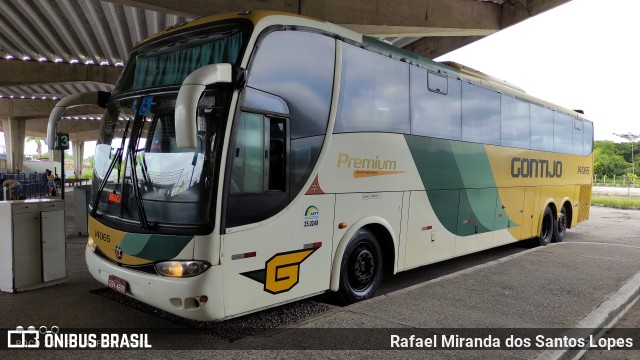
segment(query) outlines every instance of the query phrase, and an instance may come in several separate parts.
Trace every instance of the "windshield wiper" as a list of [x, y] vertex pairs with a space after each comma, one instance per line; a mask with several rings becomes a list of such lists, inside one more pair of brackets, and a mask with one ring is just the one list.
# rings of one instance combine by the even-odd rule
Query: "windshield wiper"
[[139, 212], [140, 222], [143, 229], [149, 229], [149, 225], [141, 198], [140, 189], [139, 191], [137, 174], [135, 170], [135, 164], [136, 166], [135, 157], [135, 149], [128, 151], [129, 160], [131, 163], [131, 176], [132, 186], [138, 212]]
[[143, 229], [147, 230], [150, 228], [150, 224], [147, 219], [140, 193], [139, 185], [136, 168], [137, 143], [141, 136], [144, 125], [144, 115], [137, 115], [134, 121], [134, 126], [132, 130], [132, 134], [129, 145], [128, 154], [128, 160], [130, 163], [131, 179], [134, 196], [139, 215], [141, 225]]
[[125, 128], [120, 146], [116, 151], [113, 159], [109, 166], [105, 175], [103, 179], [100, 184], [95, 197], [91, 205], [92, 205], [91, 216], [95, 217], [97, 210], [98, 205], [100, 201], [101, 196], [113, 170], [115, 168], [115, 164], [120, 160], [121, 161], [124, 148], [124, 140], [127, 134], [130, 122], [128, 122]]

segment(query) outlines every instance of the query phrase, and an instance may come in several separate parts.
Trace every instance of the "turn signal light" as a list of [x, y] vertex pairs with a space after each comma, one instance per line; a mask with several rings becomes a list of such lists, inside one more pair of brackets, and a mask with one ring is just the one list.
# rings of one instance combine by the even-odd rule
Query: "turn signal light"
[[90, 237], [88, 238], [87, 247], [93, 252], [95, 252], [96, 248], [96, 246], [95, 242], [92, 237]]

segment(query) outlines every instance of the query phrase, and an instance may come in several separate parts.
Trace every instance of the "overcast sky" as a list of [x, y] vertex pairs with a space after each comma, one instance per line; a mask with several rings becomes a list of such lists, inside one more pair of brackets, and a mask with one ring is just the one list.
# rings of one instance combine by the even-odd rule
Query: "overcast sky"
[[636, 108], [640, 103], [640, 44], [637, 38], [640, 33], [640, 0], [603, 1], [599, 0], [573, 0], [567, 3], [436, 59], [454, 61], [507, 81], [522, 88], [529, 94], [571, 109], [583, 109], [587, 117], [594, 122], [596, 140], [624, 141], [612, 133], [629, 133], [640, 134], [640, 112]]

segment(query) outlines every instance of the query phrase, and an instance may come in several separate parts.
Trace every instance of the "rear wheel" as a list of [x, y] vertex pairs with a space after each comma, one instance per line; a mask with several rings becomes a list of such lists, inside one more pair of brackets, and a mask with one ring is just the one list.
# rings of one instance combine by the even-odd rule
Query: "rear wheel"
[[554, 231], [553, 242], [562, 242], [566, 234], [568, 226], [568, 220], [566, 208], [562, 206], [562, 208], [555, 226]]
[[352, 238], [346, 248], [342, 260], [340, 274], [340, 281], [339, 294], [343, 303], [350, 304], [373, 297], [380, 284], [382, 276], [382, 256], [380, 246], [374, 234], [367, 230], [361, 229]]
[[543, 217], [541, 223], [541, 228], [540, 232], [539, 241], [540, 245], [544, 246], [548, 245], [551, 241], [553, 237], [555, 227], [555, 221], [553, 215], [553, 213], [549, 207], [547, 207], [544, 212]]

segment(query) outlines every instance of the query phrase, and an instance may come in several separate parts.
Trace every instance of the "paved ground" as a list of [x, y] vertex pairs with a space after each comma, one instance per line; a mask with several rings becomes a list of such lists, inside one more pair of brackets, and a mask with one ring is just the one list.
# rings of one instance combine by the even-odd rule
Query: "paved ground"
[[[244, 337], [231, 343], [216, 336], [216, 323], [204, 332], [179, 334], [192, 331], [189, 327], [91, 293], [101, 287], [86, 271], [83, 255], [86, 237], [74, 233], [72, 193], [67, 194], [69, 276], [65, 284], [18, 294], [0, 293], [0, 329], [12, 329], [19, 325], [56, 326], [66, 329], [138, 328], [147, 331], [173, 329], [174, 334], [161, 337], [168, 342], [153, 345], [210, 350], [174, 351], [29, 351], [21, 350], [6, 352], [9, 358], [57, 357], [61, 358], [110, 357], [141, 358], [212, 357], [235, 358], [355, 358], [370, 359], [399, 357], [449, 359], [467, 358], [506, 359], [516, 358], [547, 359], [578, 355], [578, 352], [531, 350], [425, 350], [383, 351], [371, 349], [389, 349], [391, 333], [425, 337], [445, 333], [480, 335], [493, 332], [510, 331], [525, 337], [540, 333], [561, 336], [572, 328], [581, 327], [592, 333], [614, 322], [638, 295], [640, 288], [640, 212], [593, 207], [589, 221], [569, 231], [565, 242], [544, 247], [536, 247], [393, 291], [364, 302], [345, 307], [336, 307], [298, 323]], [[626, 337], [630, 327], [637, 335], [640, 328], [640, 306], [638, 301], [608, 335]], [[640, 358], [640, 350], [590, 350], [583, 356], [588, 359], [625, 359]], [[392, 279], [385, 279], [385, 286], [394, 288]], [[251, 349], [280, 349], [289, 349], [285, 351]], [[238, 349], [223, 351], [210, 349]], [[298, 349], [313, 349], [302, 352]]]

